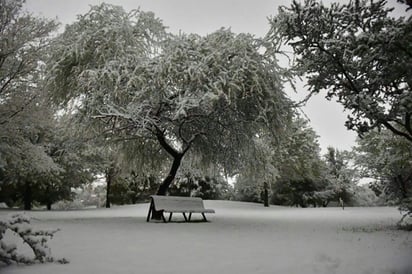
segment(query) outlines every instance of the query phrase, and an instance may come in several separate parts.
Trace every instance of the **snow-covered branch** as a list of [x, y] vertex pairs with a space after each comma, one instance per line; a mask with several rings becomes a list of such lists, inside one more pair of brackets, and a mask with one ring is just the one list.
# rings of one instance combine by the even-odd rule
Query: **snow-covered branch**
[[[51, 262], [56, 261], [56, 259], [51, 255], [51, 251], [48, 245], [48, 240], [53, 238], [54, 234], [59, 231], [59, 229], [53, 230], [34, 230], [30, 224], [30, 218], [24, 215], [15, 214], [3, 220], [0, 220], [0, 261], [6, 264], [19, 263], [27, 264]], [[33, 257], [22, 254], [16, 244], [12, 243], [7, 243], [6, 234], [7, 230], [11, 232], [22, 240], [24, 244], [31, 248], [34, 256]], [[57, 260], [59, 263], [69, 263], [65, 258]]]

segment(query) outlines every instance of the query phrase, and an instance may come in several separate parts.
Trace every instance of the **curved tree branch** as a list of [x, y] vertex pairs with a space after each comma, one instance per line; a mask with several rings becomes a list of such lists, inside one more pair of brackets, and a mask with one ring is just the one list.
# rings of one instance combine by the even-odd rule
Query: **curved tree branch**
[[181, 153], [171, 146], [166, 140], [165, 131], [162, 131], [159, 127], [155, 126], [156, 130], [156, 137], [159, 143], [166, 151], [168, 153], [174, 158], [179, 157]]
[[408, 141], [412, 142], [412, 135], [409, 134], [401, 131], [392, 126], [388, 121], [380, 121], [383, 126], [384, 124], [384, 126], [395, 134], [406, 138]]

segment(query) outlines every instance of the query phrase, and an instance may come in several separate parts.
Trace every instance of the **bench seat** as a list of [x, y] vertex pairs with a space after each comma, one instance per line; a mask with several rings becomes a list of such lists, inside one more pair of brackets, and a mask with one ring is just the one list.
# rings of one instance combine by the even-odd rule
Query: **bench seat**
[[165, 209], [162, 211], [169, 213], [171, 212], [176, 213], [203, 213], [201, 212], [206, 213], [214, 213], [216, 212], [212, 209], [196, 210], [191, 210], [175, 209]]
[[[166, 222], [166, 220], [163, 213], [169, 213], [169, 220], [170, 222], [174, 212], [175, 213], [182, 213], [185, 220], [190, 222], [192, 213], [200, 213], [202, 216], [204, 221], [207, 221], [205, 213], [215, 213], [214, 209], [205, 209], [202, 198], [194, 197], [185, 197], [171, 196], [167, 196], [151, 195], [151, 201], [147, 218], [147, 222], [149, 222], [150, 218], [154, 211], [160, 211], [163, 221]], [[186, 214], [190, 214], [187, 218]]]

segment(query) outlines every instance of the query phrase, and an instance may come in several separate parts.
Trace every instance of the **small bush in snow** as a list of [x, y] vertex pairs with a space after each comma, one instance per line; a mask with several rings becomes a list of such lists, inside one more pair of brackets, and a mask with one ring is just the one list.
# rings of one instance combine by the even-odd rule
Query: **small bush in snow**
[[[18, 214], [16, 214], [2, 220], [0, 220], [0, 263], [4, 263], [8, 265], [14, 263], [32, 264], [38, 262], [43, 263], [56, 261], [51, 255], [51, 251], [47, 244], [49, 239], [51, 239], [58, 230], [34, 230], [30, 224], [30, 218], [26, 216]], [[7, 231], [9, 231], [18, 237], [22, 239], [23, 243], [30, 247], [34, 256], [29, 256], [22, 254], [14, 243], [10, 244], [6, 242], [5, 235]], [[62, 259], [60, 260], [56, 260], [62, 263], [67, 263], [68, 260]]]
[[401, 219], [398, 223], [398, 226], [402, 229], [409, 230], [407, 231], [412, 231], [412, 197], [408, 197], [403, 200], [399, 208], [401, 212], [402, 216], [403, 215]]
[[82, 209], [85, 207], [82, 201], [76, 199], [76, 200], [71, 201], [65, 200], [59, 201], [53, 205], [53, 209], [58, 210], [69, 210], [78, 209]]

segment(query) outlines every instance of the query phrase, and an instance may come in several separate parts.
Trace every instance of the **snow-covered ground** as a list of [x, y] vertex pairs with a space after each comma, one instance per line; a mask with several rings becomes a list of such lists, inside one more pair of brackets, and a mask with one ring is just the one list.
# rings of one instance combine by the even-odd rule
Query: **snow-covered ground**
[[[267, 209], [258, 204], [222, 201], [205, 201], [206, 207], [215, 209], [217, 214], [208, 214], [209, 223], [194, 222], [190, 223], [179, 222], [171, 223], [146, 223], [148, 204], [143, 204], [102, 209], [70, 211], [38, 211], [27, 213], [33, 217], [32, 223], [39, 228], [60, 228], [61, 230], [50, 243], [53, 255], [58, 258], [66, 257], [71, 263], [63, 265], [57, 263], [39, 264], [30, 266], [16, 265], [0, 268], [0, 274], [55, 274], [94, 273], [99, 274], [134, 273], [164, 273], [185, 274], [220, 273], [224, 274], [285, 273], [360, 273], [364, 274], [381, 273], [392, 273], [401, 274], [412, 273], [412, 233], [396, 230], [394, 226], [400, 215], [396, 208], [344, 208], [310, 208], [306, 209], [271, 206]], [[10, 211], [0, 211], [0, 217], [4, 217]]]

